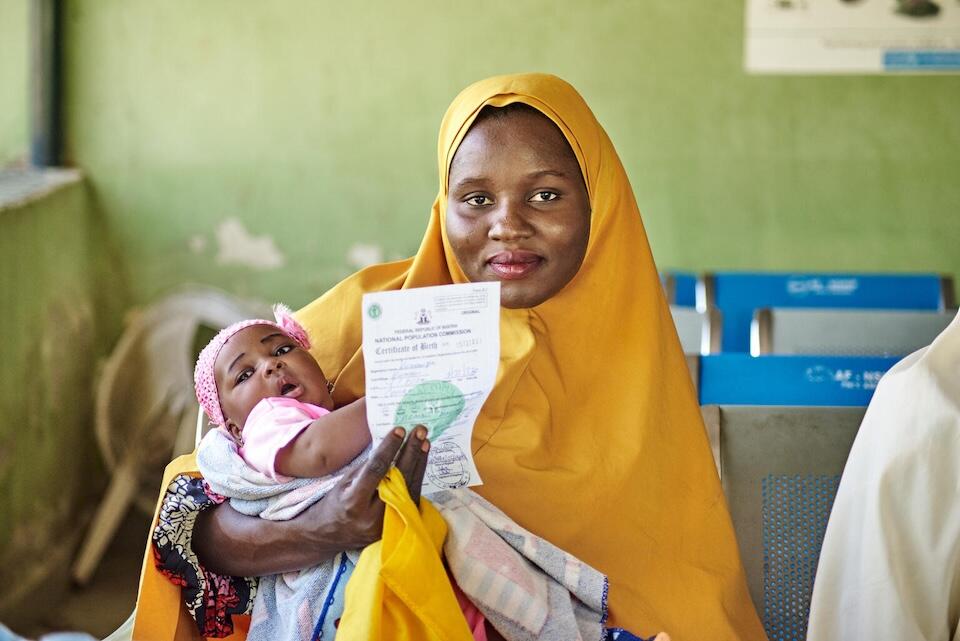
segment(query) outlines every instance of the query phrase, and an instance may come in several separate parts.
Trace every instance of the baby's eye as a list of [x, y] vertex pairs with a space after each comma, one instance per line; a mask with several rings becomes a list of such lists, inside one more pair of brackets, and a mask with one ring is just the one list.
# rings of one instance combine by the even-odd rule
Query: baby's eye
[[253, 371], [250, 367], [240, 372], [235, 380], [235, 384], [239, 385], [252, 376]]
[[294, 346], [289, 344], [279, 346], [275, 352], [275, 356], [280, 356], [288, 353], [294, 349]]
[[468, 197], [465, 201], [468, 205], [477, 206], [477, 207], [492, 204], [492, 200], [486, 196], [481, 194], [476, 194]]
[[556, 192], [547, 190], [543, 190], [535, 193], [533, 197], [529, 200], [536, 202], [549, 202], [558, 199], [560, 195]]

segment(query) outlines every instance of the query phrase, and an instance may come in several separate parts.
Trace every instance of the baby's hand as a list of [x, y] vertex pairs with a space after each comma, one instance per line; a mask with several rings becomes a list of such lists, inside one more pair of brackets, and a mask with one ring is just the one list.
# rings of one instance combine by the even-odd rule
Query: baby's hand
[[661, 632], [655, 636], [654, 641], [671, 641], [671, 639], [669, 635], [665, 632]]

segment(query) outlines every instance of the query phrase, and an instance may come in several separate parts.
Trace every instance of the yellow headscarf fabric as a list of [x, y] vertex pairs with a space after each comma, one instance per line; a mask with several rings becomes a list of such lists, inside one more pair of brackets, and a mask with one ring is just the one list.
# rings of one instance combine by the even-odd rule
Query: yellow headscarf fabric
[[484, 485], [475, 489], [520, 524], [609, 575], [611, 623], [645, 635], [665, 630], [677, 641], [765, 638], [749, 597], [730, 520], [691, 383], [629, 181], [610, 140], [580, 95], [566, 82], [544, 73], [492, 77], [468, 87], [453, 101], [442, 122], [438, 145], [440, 187], [421, 246], [413, 259], [371, 267], [349, 278], [297, 314], [312, 336], [313, 353], [328, 375], [336, 378], [335, 401], [343, 404], [364, 394], [360, 302], [364, 292], [466, 282], [445, 232], [448, 169], [455, 151], [482, 107], [522, 102], [542, 112], [562, 130], [582, 169], [593, 210], [587, 254], [577, 275], [554, 297], [531, 309], [501, 310], [501, 359], [496, 384], [475, 425], [472, 448]]

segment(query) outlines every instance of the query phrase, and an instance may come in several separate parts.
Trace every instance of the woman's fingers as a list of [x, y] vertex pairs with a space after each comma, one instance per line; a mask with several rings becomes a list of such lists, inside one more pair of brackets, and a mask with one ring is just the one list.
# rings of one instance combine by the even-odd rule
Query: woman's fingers
[[351, 492], [372, 501], [378, 500], [377, 486], [387, 473], [403, 443], [404, 429], [398, 427], [385, 437], [372, 452], [367, 460], [357, 473], [351, 484]]
[[403, 428], [397, 427], [379, 443], [363, 466], [352, 472], [342, 483], [349, 485], [343, 496], [348, 508], [363, 510], [362, 506], [380, 503], [377, 488], [379, 482], [383, 479], [394, 462], [403, 475], [412, 499], [418, 503], [430, 445], [427, 439], [427, 430], [422, 426], [417, 426], [405, 441]]
[[332, 487], [324, 499], [305, 511], [312, 523], [308, 530], [316, 533], [320, 542], [329, 540], [336, 541], [336, 550], [360, 548], [379, 539], [382, 533], [382, 525], [385, 506], [379, 498], [378, 485], [387, 473], [401, 449], [405, 433], [402, 428], [396, 428], [379, 443], [362, 466], [353, 469]]
[[410, 496], [418, 504], [430, 445], [425, 427], [418, 425], [414, 429], [402, 448], [396, 460], [396, 465], [404, 477]]

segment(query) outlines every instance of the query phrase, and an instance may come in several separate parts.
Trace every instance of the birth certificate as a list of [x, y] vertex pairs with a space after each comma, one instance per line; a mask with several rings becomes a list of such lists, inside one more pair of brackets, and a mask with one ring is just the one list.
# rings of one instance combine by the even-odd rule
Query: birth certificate
[[363, 350], [365, 366], [368, 421], [375, 445], [397, 425], [409, 431], [418, 424], [428, 428], [431, 445], [422, 493], [482, 484], [470, 450], [474, 423], [493, 386], [499, 361], [499, 338], [500, 286], [497, 281], [410, 289], [366, 294], [363, 298]]

